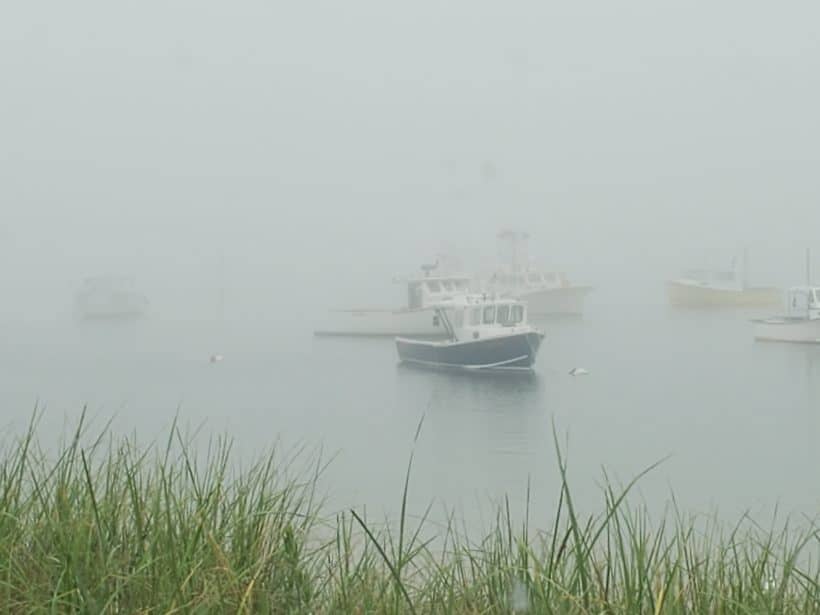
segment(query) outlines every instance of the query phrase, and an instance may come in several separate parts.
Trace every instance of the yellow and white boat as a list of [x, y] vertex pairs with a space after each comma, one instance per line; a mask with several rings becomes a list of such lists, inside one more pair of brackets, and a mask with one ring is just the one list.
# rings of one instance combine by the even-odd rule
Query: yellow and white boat
[[782, 291], [774, 287], [749, 285], [746, 276], [746, 259], [744, 254], [742, 272], [735, 266], [728, 270], [695, 270], [687, 272], [681, 277], [667, 282], [667, 295], [670, 303], [677, 306], [704, 307], [735, 306], [762, 306], [778, 304], [782, 299]]

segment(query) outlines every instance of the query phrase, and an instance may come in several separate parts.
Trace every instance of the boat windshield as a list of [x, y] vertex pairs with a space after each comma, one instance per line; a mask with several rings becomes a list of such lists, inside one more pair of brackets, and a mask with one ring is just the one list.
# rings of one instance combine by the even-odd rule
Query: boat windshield
[[511, 326], [522, 323], [524, 319], [524, 307], [520, 304], [513, 304], [509, 305], [499, 305], [497, 311], [497, 317], [496, 321], [500, 324], [507, 326]]
[[455, 289], [453, 285], [450, 281], [446, 280], [445, 279], [442, 283], [442, 285], [445, 291], [451, 292]]
[[483, 324], [493, 324], [495, 320], [495, 310], [496, 312], [495, 306], [486, 306], [483, 311]]
[[430, 292], [438, 293], [442, 290], [438, 281], [431, 280], [426, 282], [427, 286], [427, 287]]

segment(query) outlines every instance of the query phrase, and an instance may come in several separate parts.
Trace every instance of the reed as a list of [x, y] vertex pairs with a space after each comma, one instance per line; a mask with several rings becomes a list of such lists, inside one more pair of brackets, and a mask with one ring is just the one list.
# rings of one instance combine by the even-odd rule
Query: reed
[[0, 609], [9, 613], [260, 612], [283, 613], [820, 613], [820, 595], [816, 559], [818, 528], [810, 519], [762, 526], [745, 517], [728, 529], [713, 519], [684, 515], [673, 501], [661, 519], [651, 520], [645, 509], [629, 507], [629, 492], [640, 477], [620, 489], [608, 481], [603, 488], [601, 514], [583, 518], [575, 508], [565, 462], [556, 438], [557, 461], [563, 479], [550, 528], [532, 528], [526, 518], [513, 520], [508, 502], [501, 502], [492, 529], [477, 539], [459, 530], [452, 516], [443, 527], [427, 522], [427, 512], [412, 524], [408, 504], [412, 459], [401, 492], [401, 514], [397, 524], [375, 523], [358, 510], [326, 515], [316, 487], [321, 462], [297, 472], [273, 451], [245, 469], [236, 468], [229, 439], [212, 440], [204, 456], [197, 456], [175, 423], [163, 445], [140, 448], [133, 439], [115, 439], [107, 429], [91, 440], [83, 419], [72, 436], [55, 454], [39, 448], [35, 420], [25, 436], [3, 448], [0, 456]]

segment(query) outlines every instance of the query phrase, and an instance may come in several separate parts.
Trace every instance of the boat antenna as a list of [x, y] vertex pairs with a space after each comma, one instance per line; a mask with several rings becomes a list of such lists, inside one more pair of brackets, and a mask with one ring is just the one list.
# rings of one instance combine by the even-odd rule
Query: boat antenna
[[811, 249], [807, 247], [806, 252], [806, 282], [807, 286], [812, 287], [811, 268]]

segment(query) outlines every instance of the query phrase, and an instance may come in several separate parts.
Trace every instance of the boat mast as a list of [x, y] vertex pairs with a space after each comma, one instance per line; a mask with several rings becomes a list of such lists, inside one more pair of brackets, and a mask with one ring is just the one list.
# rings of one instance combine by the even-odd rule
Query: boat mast
[[812, 287], [811, 268], [811, 249], [807, 247], [806, 252], [806, 283], [808, 287]]
[[529, 237], [528, 233], [522, 231], [508, 230], [503, 230], [496, 236], [499, 241], [499, 260], [502, 262], [508, 260], [511, 273], [518, 273], [527, 269], [529, 262], [528, 241]]

